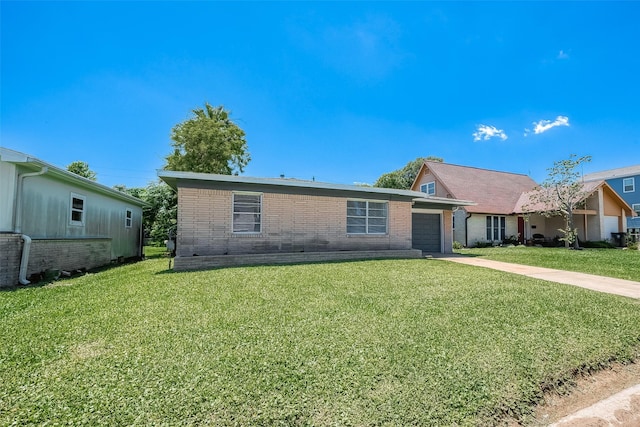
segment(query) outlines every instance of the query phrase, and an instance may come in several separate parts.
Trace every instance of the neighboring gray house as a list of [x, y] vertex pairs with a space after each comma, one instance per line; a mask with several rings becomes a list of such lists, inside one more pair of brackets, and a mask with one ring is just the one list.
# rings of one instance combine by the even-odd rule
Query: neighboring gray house
[[19, 283], [27, 284], [30, 276], [51, 269], [68, 270], [89, 269], [108, 264], [113, 261], [142, 257], [142, 208], [144, 204], [141, 200], [74, 174], [23, 153], [0, 147], [0, 287], [12, 286]]
[[452, 209], [473, 204], [465, 201], [436, 197], [413, 191], [324, 183], [291, 179], [257, 178], [187, 172], [159, 171], [158, 176], [178, 192], [178, 221], [175, 269], [182, 270], [244, 264], [284, 263], [352, 259], [403, 257], [419, 257], [423, 252], [451, 252], [453, 241], [451, 231]]

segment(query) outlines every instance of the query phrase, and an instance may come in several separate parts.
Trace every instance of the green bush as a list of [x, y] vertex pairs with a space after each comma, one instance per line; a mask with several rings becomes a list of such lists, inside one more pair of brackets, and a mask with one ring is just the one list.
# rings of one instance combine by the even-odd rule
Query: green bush
[[459, 250], [464, 248], [464, 245], [457, 241], [454, 241], [453, 244], [453, 249]]
[[606, 241], [586, 241], [581, 243], [581, 246], [586, 248], [605, 249], [613, 249], [616, 247], [610, 243]]

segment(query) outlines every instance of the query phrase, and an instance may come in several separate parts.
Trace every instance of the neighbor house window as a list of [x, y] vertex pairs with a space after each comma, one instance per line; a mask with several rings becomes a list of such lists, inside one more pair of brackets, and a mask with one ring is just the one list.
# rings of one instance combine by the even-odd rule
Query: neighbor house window
[[360, 200], [349, 200], [347, 203], [347, 234], [387, 234], [388, 202], [383, 202]]
[[435, 182], [428, 182], [430, 183], [422, 184], [420, 187], [420, 191], [429, 195], [435, 195]]
[[502, 216], [486, 216], [486, 239], [489, 241], [502, 241], [505, 237], [506, 221], [506, 217]]
[[132, 226], [132, 210], [127, 208], [125, 214], [125, 228], [131, 228]]
[[632, 209], [637, 213], [640, 215], [640, 203], [636, 203], [632, 205]]
[[233, 193], [233, 233], [261, 233], [262, 198], [262, 194], [256, 193]]
[[86, 197], [84, 196], [73, 193], [71, 193], [70, 202], [70, 224], [72, 225], [83, 226], [85, 222], [85, 207]]
[[632, 177], [630, 178], [625, 178], [623, 181], [623, 191], [624, 193], [633, 192], [635, 191], [635, 185], [634, 178]]

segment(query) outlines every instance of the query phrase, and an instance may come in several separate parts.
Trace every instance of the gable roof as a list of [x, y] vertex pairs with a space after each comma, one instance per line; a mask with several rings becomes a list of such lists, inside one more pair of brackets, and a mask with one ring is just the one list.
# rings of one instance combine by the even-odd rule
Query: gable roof
[[0, 146], [0, 161], [21, 165], [25, 168], [35, 171], [46, 169], [45, 175], [68, 183], [77, 187], [86, 189], [142, 207], [146, 205], [144, 201], [125, 193], [88, 179], [40, 160], [27, 154], [23, 153]]
[[[426, 161], [422, 166], [418, 178], [426, 169], [434, 175], [437, 180], [454, 199], [474, 200], [477, 205], [464, 208], [470, 213], [512, 214], [517, 203], [522, 193], [533, 189], [537, 185], [529, 176], [525, 175], [436, 162]], [[415, 182], [412, 188], [416, 186]]]
[[628, 177], [633, 176], [640, 175], [640, 165], [634, 165], [636, 166], [631, 166], [613, 169], [592, 173], [584, 175], [584, 181], [599, 180], [604, 180], [608, 179]]
[[[589, 181], [583, 182], [583, 190], [585, 194], [584, 200], [591, 196], [597, 190], [602, 187], [605, 192], [611, 197], [615, 199], [620, 206], [625, 210], [625, 214], [629, 215], [633, 215], [633, 212], [630, 206], [611, 187], [607, 182], [603, 180], [597, 181]], [[531, 196], [542, 189], [538, 188], [527, 192], [522, 193], [514, 209], [515, 213], [524, 213], [556, 210], [556, 206], [546, 206], [541, 203], [531, 203], [530, 198]]]
[[410, 201], [422, 205], [428, 203], [432, 208], [449, 209], [456, 207], [474, 205], [470, 201], [430, 196], [416, 191], [349, 185], [280, 178], [263, 178], [190, 172], [158, 170], [158, 176], [172, 188], [177, 189], [179, 181], [184, 186], [202, 186], [235, 190], [242, 189], [252, 189], [261, 191], [284, 192], [288, 193], [299, 192], [310, 194], [323, 194], [340, 195], [348, 197], [376, 197]]

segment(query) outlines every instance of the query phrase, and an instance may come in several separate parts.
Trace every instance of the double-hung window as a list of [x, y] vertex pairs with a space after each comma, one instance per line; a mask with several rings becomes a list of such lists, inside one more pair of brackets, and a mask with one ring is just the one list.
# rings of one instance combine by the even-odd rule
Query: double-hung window
[[435, 195], [436, 191], [435, 190], [435, 182], [427, 182], [429, 183], [422, 184], [420, 187], [420, 191], [429, 195]]
[[632, 204], [632, 208], [639, 216], [640, 214], [640, 203], [636, 203]]
[[70, 224], [77, 226], [84, 226], [85, 222], [85, 207], [86, 197], [75, 193], [71, 193], [70, 198]]
[[506, 221], [506, 217], [502, 216], [486, 216], [486, 239], [489, 241], [502, 241], [505, 237]]
[[634, 179], [632, 176], [631, 178], [627, 178], [623, 179], [623, 192], [625, 193], [634, 192], [635, 190], [635, 184]]
[[233, 193], [233, 233], [261, 233], [262, 206], [262, 194], [258, 193]]
[[347, 234], [387, 234], [388, 202], [383, 202], [363, 200], [347, 200]]

